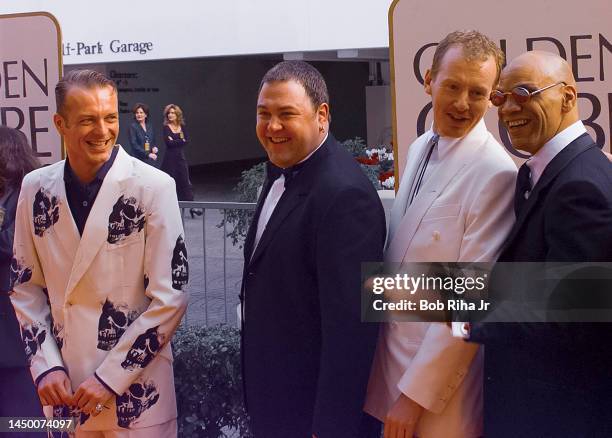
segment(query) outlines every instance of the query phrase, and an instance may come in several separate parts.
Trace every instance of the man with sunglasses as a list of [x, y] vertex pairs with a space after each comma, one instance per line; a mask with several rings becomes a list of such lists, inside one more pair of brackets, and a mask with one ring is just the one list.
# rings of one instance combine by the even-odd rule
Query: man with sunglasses
[[[515, 192], [516, 221], [499, 258], [499, 262], [612, 262], [612, 166], [587, 132], [579, 117], [576, 85], [571, 69], [565, 60], [551, 53], [535, 51], [520, 55], [503, 70], [498, 89], [492, 93], [491, 100], [498, 108], [499, 118], [506, 127], [514, 147], [533, 155], [520, 169]], [[608, 339], [612, 325], [588, 323], [561, 324], [517, 323], [478, 323], [471, 328], [470, 340], [485, 344], [485, 437], [544, 437], [612, 436], [609, 410], [612, 405], [612, 385], [609, 376], [612, 352], [600, 339]], [[580, 306], [593, 291], [592, 283], [587, 287], [572, 288], [569, 297]], [[515, 292], [524, 290], [519, 274], [501, 286]], [[542, 284], [537, 287], [525, 286], [524, 296], [535, 297], [542, 293]]]
[[[433, 126], [409, 147], [407, 163], [391, 214], [388, 247], [384, 256], [387, 262], [483, 262], [494, 261], [514, 220], [511, 214], [512, 190], [516, 176], [516, 167], [508, 155], [487, 129], [483, 117], [490, 106], [489, 95], [496, 85], [504, 61], [503, 53], [489, 38], [476, 31], [457, 32], [448, 35], [437, 45], [431, 68], [425, 73], [424, 90], [432, 99]], [[370, 379], [365, 411], [385, 422], [385, 438], [422, 437], [473, 438], [482, 436], [482, 349], [453, 336], [450, 327], [443, 323], [411, 322], [390, 322], [382, 329]]]

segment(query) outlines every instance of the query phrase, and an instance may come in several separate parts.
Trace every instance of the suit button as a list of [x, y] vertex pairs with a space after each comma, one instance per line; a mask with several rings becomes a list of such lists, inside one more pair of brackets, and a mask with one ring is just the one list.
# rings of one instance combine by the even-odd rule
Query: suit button
[[248, 276], [253, 276], [256, 274], [253, 272], [248, 272]]

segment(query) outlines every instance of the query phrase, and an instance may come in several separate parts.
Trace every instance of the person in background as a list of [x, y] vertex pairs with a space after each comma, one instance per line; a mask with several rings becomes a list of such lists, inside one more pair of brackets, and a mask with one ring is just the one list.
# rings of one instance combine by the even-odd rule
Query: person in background
[[[0, 126], [0, 350], [2, 354], [0, 358], [0, 417], [19, 417], [24, 416], [43, 417], [42, 408], [26, 362], [26, 356], [14, 310], [9, 298], [12, 289], [11, 266], [13, 255], [13, 241], [17, 201], [22, 180], [25, 174], [40, 166], [32, 152], [25, 135], [16, 129]], [[21, 276], [28, 276], [25, 271]], [[16, 437], [22, 436], [18, 432]]]
[[132, 152], [132, 155], [144, 162], [153, 165], [158, 157], [158, 149], [155, 145], [155, 135], [153, 127], [151, 123], [147, 121], [149, 114], [149, 110], [148, 106], [142, 103], [137, 103], [133, 109], [133, 113], [135, 121], [131, 123], [129, 130], [129, 140]]
[[[194, 197], [189, 176], [188, 164], [184, 154], [184, 146], [188, 143], [188, 139], [182, 111], [178, 105], [170, 104], [164, 108], [164, 120], [163, 135], [164, 141], [167, 147], [161, 169], [168, 174], [175, 180], [178, 199], [180, 201], [193, 201]], [[192, 218], [196, 215], [202, 215], [202, 209], [191, 208], [190, 211]]]

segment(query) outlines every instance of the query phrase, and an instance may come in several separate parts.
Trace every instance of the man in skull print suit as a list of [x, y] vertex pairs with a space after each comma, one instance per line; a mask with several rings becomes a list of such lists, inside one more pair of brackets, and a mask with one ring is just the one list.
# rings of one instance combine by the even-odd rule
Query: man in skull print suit
[[14, 275], [14, 292], [11, 296], [22, 330], [28, 362], [43, 405], [53, 405], [55, 415], [80, 417], [76, 436], [122, 436], [129, 430], [130, 436], [163, 437], [176, 436], [176, 408], [170, 339], [186, 308], [187, 296], [181, 291], [187, 280], [188, 270], [182, 225], [173, 180], [162, 172], [131, 157], [115, 142], [118, 132], [118, 103], [115, 84], [95, 71], [79, 70], [68, 73], [56, 86], [57, 111], [53, 121], [65, 142], [68, 159], [30, 173], [24, 180], [17, 211], [13, 266], [17, 272], [29, 268], [31, 275], [22, 279]]

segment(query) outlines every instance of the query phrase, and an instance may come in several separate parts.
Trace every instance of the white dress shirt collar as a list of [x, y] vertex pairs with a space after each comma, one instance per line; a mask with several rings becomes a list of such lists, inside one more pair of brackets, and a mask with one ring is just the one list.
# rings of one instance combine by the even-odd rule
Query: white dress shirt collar
[[[436, 150], [434, 150], [433, 154], [433, 158], [436, 160], [442, 159], [456, 144], [465, 139], [470, 140], [487, 134], [487, 130], [483, 117], [464, 137], [460, 138], [456, 138], [446, 137], [440, 136]], [[432, 135], [436, 134], [433, 124], [431, 129]]]
[[[252, 257], [270, 218], [285, 191], [284, 182], [285, 184], [285, 176], [282, 175], [274, 181], [267, 195], [261, 210], [258, 221], [256, 234], [253, 249]], [[328, 137], [329, 133], [328, 131], [319, 146], [303, 159], [298, 164], [306, 161], [324, 144]]]
[[536, 185], [548, 164], [553, 160], [556, 155], [577, 138], [587, 132], [582, 122], [579, 120], [574, 123], [557, 134], [540, 148], [527, 162], [527, 166], [530, 167], [532, 188]]

